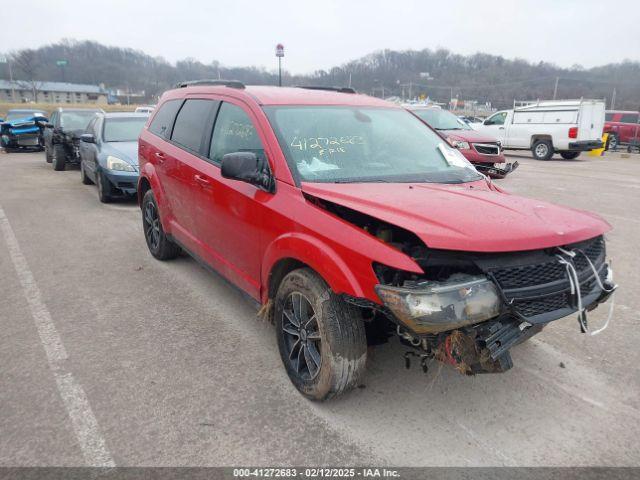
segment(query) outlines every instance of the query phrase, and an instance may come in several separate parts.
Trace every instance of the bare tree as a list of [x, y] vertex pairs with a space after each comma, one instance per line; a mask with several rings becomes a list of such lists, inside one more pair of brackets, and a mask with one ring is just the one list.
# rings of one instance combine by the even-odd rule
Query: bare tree
[[15, 53], [12, 56], [12, 60], [14, 64], [22, 74], [23, 80], [18, 81], [18, 84], [23, 88], [29, 88], [32, 92], [34, 101], [37, 101], [37, 97], [38, 91], [42, 84], [43, 83], [37, 80], [37, 75], [40, 65], [38, 56], [36, 51], [32, 49], [26, 49]]

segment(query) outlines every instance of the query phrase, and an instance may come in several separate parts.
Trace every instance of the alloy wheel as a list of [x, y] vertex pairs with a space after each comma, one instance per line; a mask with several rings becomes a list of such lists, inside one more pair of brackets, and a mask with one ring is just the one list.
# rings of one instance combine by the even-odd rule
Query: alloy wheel
[[321, 355], [321, 340], [317, 318], [314, 310], [308, 299], [302, 294], [298, 292], [292, 292], [286, 299], [282, 313], [282, 327], [284, 338], [284, 343], [290, 365], [297, 374], [304, 380], [312, 380], [319, 374], [322, 360]]
[[144, 216], [144, 225], [145, 235], [149, 245], [152, 250], [157, 250], [160, 243], [160, 223], [157, 211], [153, 202], [148, 202], [145, 207]]

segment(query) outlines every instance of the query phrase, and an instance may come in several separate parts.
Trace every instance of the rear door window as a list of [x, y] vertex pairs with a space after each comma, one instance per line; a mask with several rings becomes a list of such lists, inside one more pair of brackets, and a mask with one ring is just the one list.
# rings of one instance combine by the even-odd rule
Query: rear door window
[[202, 99], [190, 99], [185, 101], [177, 116], [171, 137], [172, 141], [178, 144], [186, 149], [195, 153], [200, 153], [205, 131], [210, 131], [212, 109], [216, 106], [218, 102]]
[[181, 106], [182, 100], [170, 100], [164, 103], [154, 117], [149, 127], [149, 131], [165, 139], [169, 139], [171, 135], [171, 132], [176, 114]]
[[209, 158], [215, 163], [220, 164], [224, 155], [228, 153], [241, 152], [254, 152], [258, 158], [264, 158], [264, 148], [253, 124], [248, 115], [239, 107], [229, 103], [223, 102], [219, 111], [213, 133], [209, 154]]
[[639, 114], [623, 114], [620, 121], [623, 123], [629, 123], [634, 124], [638, 123], [638, 120]]

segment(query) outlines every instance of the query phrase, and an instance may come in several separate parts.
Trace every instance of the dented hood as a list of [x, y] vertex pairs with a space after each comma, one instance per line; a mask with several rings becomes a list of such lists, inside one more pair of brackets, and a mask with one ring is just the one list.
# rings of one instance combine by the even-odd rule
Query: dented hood
[[352, 209], [413, 232], [423, 240], [429, 248], [482, 252], [498, 252], [532, 250], [569, 244], [598, 236], [611, 229], [607, 222], [595, 214], [509, 194], [483, 181], [464, 184], [355, 183], [351, 184], [303, 183], [302, 190], [308, 194]]

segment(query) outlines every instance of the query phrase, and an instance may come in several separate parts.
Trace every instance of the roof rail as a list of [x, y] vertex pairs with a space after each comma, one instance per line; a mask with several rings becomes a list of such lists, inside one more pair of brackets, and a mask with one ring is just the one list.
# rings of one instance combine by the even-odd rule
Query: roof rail
[[176, 84], [175, 88], [183, 88], [191, 86], [225, 86], [230, 88], [243, 89], [246, 87], [242, 82], [234, 80], [207, 79], [206, 79], [196, 80], [190, 81], [180, 82]]
[[332, 91], [342, 93], [346, 93], [353, 94], [357, 93], [356, 90], [350, 87], [322, 86], [316, 86], [298, 85], [294, 88], [300, 88], [314, 90], [319, 90]]

